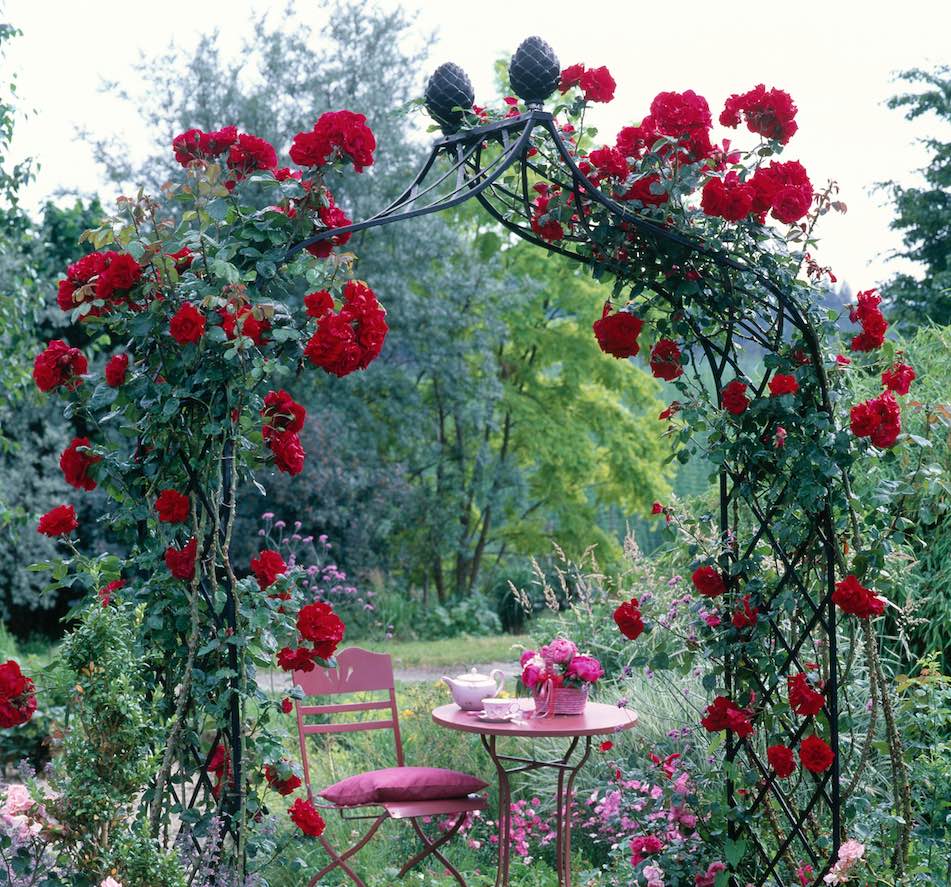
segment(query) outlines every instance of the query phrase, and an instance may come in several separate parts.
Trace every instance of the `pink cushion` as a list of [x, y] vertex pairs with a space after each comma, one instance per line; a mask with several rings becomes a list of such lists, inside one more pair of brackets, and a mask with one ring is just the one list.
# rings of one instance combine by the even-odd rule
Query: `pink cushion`
[[487, 783], [468, 774], [446, 769], [425, 767], [395, 767], [359, 774], [342, 780], [320, 792], [321, 797], [339, 806], [353, 806], [372, 803], [436, 800], [459, 798], [486, 788]]

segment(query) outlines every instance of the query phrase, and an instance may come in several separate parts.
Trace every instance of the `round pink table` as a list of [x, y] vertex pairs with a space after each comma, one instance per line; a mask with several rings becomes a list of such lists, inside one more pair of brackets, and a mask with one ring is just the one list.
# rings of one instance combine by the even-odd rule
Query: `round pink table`
[[[453, 703], [438, 707], [432, 713], [434, 723], [449, 729], [478, 734], [483, 746], [495, 764], [499, 786], [499, 826], [497, 887], [509, 887], [511, 828], [511, 801], [510, 774], [550, 767], [558, 770], [556, 802], [556, 865], [560, 886], [571, 887], [571, 828], [570, 815], [575, 777], [590, 755], [592, 737], [622, 732], [636, 726], [638, 714], [615, 705], [588, 702], [582, 715], [533, 718], [534, 705], [531, 700], [521, 699], [523, 717], [499, 723], [480, 720], [478, 713], [466, 712]], [[570, 740], [567, 751], [557, 760], [545, 760], [498, 753], [497, 740], [501, 737], [526, 738], [562, 738]], [[572, 757], [583, 739], [582, 752], [578, 759], [572, 763]]]

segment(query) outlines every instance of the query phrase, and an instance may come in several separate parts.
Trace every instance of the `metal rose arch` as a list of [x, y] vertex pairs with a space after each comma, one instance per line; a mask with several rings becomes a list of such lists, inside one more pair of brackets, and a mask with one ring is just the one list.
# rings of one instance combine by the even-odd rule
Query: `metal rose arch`
[[[578, 161], [576, 148], [542, 103], [557, 90], [560, 63], [547, 43], [534, 36], [523, 42], [510, 63], [511, 87], [525, 103], [525, 112], [484, 124], [472, 114], [473, 88], [461, 68], [447, 63], [436, 70], [426, 88], [426, 107], [443, 131], [413, 182], [395, 201], [368, 219], [322, 231], [290, 248], [288, 257], [319, 241], [444, 210], [474, 198], [510, 233], [550, 251], [592, 267], [596, 276], [615, 280], [615, 294], [630, 287], [630, 297], [683, 317], [684, 297], [667, 284], [672, 268], [692, 268], [696, 285], [690, 298], [689, 327], [712, 379], [712, 396], [719, 407], [728, 381], [743, 374], [740, 364], [743, 349], [774, 355], [798, 342], [800, 369], [812, 373], [816, 437], [835, 435], [830, 385], [825, 370], [810, 297], [772, 275], [768, 261], [753, 267], [728, 251], [713, 248], [662, 219], [633, 209], [602, 189]], [[755, 590], [768, 623], [768, 639], [757, 645], [738, 643], [726, 657], [718, 687], [730, 698], [755, 698], [754, 733], [745, 737], [728, 730], [724, 747], [724, 795], [728, 810], [728, 844], [736, 857], [729, 883], [794, 884], [798, 867], [811, 866], [811, 883], [820, 884], [835, 862], [843, 833], [839, 730], [842, 663], [836, 641], [835, 574], [844, 567], [837, 535], [846, 531], [847, 473], [831, 469], [823, 486], [805, 483], [792, 466], [779, 471], [761, 447], [745, 446], [719, 466], [719, 567], [734, 593], [751, 563], [769, 565], [769, 570], [743, 582], [744, 591]], [[831, 767], [817, 774], [803, 770], [781, 785], [766, 759], [767, 737], [794, 748], [821, 720], [835, 757]], [[542, 236], [537, 225], [539, 184], [566, 194], [577, 210], [567, 233], [556, 242]], [[787, 678], [820, 667], [826, 699], [818, 714], [797, 720], [786, 703]], [[622, 252], [606, 248], [605, 219], [626, 237]], [[756, 790], [737, 792], [738, 771], [754, 774]], [[772, 373], [768, 368], [751, 387], [751, 395], [762, 396]], [[772, 660], [772, 677], [764, 677], [763, 659]]]

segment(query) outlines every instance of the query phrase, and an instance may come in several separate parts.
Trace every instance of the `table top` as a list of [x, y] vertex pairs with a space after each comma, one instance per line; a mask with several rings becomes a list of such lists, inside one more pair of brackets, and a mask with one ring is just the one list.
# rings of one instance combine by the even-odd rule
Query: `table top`
[[[639, 716], [634, 712], [615, 705], [588, 701], [582, 715], [561, 715], [539, 718], [521, 718], [500, 722], [481, 721], [477, 712], [464, 712], [454, 703], [443, 705], [433, 710], [432, 715], [434, 722], [449, 729], [486, 735], [532, 737], [567, 737], [612, 734], [630, 729], [636, 725]], [[520, 699], [520, 705], [526, 715], [534, 711], [534, 702], [529, 699]]]

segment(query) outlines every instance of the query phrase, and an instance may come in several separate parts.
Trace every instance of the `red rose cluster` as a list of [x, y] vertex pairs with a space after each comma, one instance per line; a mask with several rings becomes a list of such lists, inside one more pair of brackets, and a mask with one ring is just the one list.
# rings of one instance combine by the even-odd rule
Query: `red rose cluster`
[[371, 288], [361, 281], [350, 280], [343, 287], [343, 305], [337, 314], [330, 310], [322, 314], [318, 320], [317, 329], [305, 347], [304, 353], [311, 363], [338, 377], [343, 377], [358, 369], [365, 369], [381, 352], [388, 328], [385, 318], [386, 314]]
[[857, 304], [851, 308], [849, 316], [852, 323], [860, 323], [863, 332], [853, 338], [850, 347], [852, 351], [866, 352], [878, 349], [882, 346], [888, 325], [880, 308], [881, 298], [875, 289], [857, 293]]
[[565, 235], [564, 227], [554, 216], [549, 214], [549, 206], [552, 199], [558, 193], [555, 191], [549, 192], [549, 186], [544, 183], [537, 183], [534, 187], [538, 194], [533, 203], [531, 226], [533, 232], [545, 241], [552, 242], [562, 239]]
[[295, 648], [286, 647], [278, 652], [277, 659], [279, 667], [286, 671], [297, 671], [310, 672], [315, 666], [315, 658], [329, 659], [335, 652], [345, 633], [345, 625], [328, 604], [321, 602], [314, 602], [300, 609], [297, 616], [297, 629], [302, 639], [311, 643], [311, 647], [303, 646]]
[[365, 115], [345, 110], [321, 114], [312, 131], [295, 134], [289, 154], [296, 165], [307, 167], [322, 167], [338, 159], [351, 162], [358, 173], [373, 164], [373, 152], [376, 147], [375, 135], [366, 124]]
[[306, 417], [306, 409], [298, 403], [284, 390], [269, 391], [264, 400], [264, 407], [261, 411], [262, 421], [262, 434], [265, 443], [272, 451], [277, 469], [292, 476], [300, 474], [303, 469], [305, 455], [299, 435], [303, 428]]
[[67, 267], [66, 278], [58, 283], [57, 305], [64, 311], [70, 311], [81, 304], [94, 300], [105, 301], [105, 307], [93, 307], [86, 316], [95, 316], [106, 312], [120, 303], [127, 302], [130, 292], [141, 280], [142, 268], [130, 254], [111, 251], [90, 253]]
[[107, 385], [114, 388], [120, 387], [125, 382], [129, 364], [129, 356], [123, 352], [110, 358], [105, 367], [104, 374]]
[[24, 724], [32, 718], [37, 706], [34, 683], [31, 679], [23, 675], [17, 662], [13, 660], [9, 660], [0, 666], [0, 728], [10, 728]]
[[744, 594], [742, 598], [742, 607], [733, 612], [731, 619], [732, 625], [739, 631], [752, 627], [757, 623], [758, 619], [759, 608], [751, 605], [751, 599], [749, 594]]
[[231, 174], [224, 184], [230, 191], [237, 182], [256, 171], [277, 171], [277, 155], [273, 146], [263, 138], [248, 134], [239, 134], [235, 126], [228, 126], [216, 131], [207, 133], [194, 128], [180, 134], [173, 139], [172, 146], [176, 160], [184, 167], [193, 162], [214, 160], [226, 154], [225, 162]]
[[881, 378], [884, 387], [898, 395], [906, 395], [910, 389], [910, 385], [917, 377], [916, 373], [913, 367], [898, 360], [890, 369], [883, 371]]
[[576, 86], [580, 88], [584, 97], [585, 101], [605, 103], [612, 101], [615, 93], [616, 83], [607, 67], [603, 66], [596, 68], [589, 69], [579, 62], [562, 69], [558, 87], [562, 94]]
[[249, 337], [258, 348], [262, 347], [269, 341], [265, 335], [272, 330], [271, 324], [261, 313], [260, 309], [247, 305], [237, 305], [231, 303], [219, 311], [221, 326], [229, 340], [233, 340], [239, 335]]
[[747, 737], [753, 733], [753, 727], [751, 721], [752, 711], [740, 708], [731, 700], [727, 697], [717, 696], [714, 701], [706, 710], [705, 715], [699, 723], [709, 732], [716, 732], [724, 730], [732, 731], [741, 738]]
[[[319, 207], [317, 215], [323, 227], [327, 229], [341, 228], [351, 224], [352, 220], [347, 216], [345, 212], [336, 205], [333, 194], [328, 190], [324, 193], [327, 203]], [[345, 245], [351, 238], [351, 232], [335, 235], [306, 247], [307, 251], [312, 255], [321, 259], [329, 257], [334, 247]]]
[[187, 520], [190, 508], [190, 500], [188, 496], [173, 489], [163, 489], [155, 501], [155, 509], [161, 522], [173, 524], [183, 523]]
[[715, 178], [708, 181], [704, 186], [701, 205], [705, 214], [722, 217], [730, 221], [740, 221], [752, 212], [762, 224], [769, 212], [779, 223], [792, 224], [805, 216], [811, 207], [813, 196], [813, 188], [806, 171], [798, 161], [780, 162], [772, 161], [768, 167], [760, 166], [747, 183], [741, 183], [734, 173], [730, 173], [721, 181]]
[[721, 398], [724, 408], [733, 415], [741, 415], [748, 408], [750, 401], [746, 394], [748, 385], [735, 379], [725, 386], [721, 394]]
[[227, 152], [237, 140], [238, 135], [236, 126], [228, 126], [219, 130], [206, 133], [199, 129], [194, 128], [180, 134], [173, 139], [172, 146], [176, 161], [183, 166], [197, 160], [207, 160], [216, 158]]
[[640, 349], [637, 339], [643, 327], [643, 321], [630, 312], [623, 310], [612, 313], [610, 302], [605, 302], [601, 318], [592, 325], [598, 344], [602, 351], [619, 359], [636, 356]]
[[878, 597], [870, 589], [863, 587], [855, 575], [849, 574], [841, 581], [836, 583], [834, 592], [832, 596], [832, 602], [841, 608], [845, 612], [856, 616], [861, 619], [866, 619], [883, 614], [885, 604], [884, 600]]
[[876, 397], [852, 406], [850, 412], [850, 425], [852, 433], [859, 438], [868, 437], [875, 446], [884, 449], [890, 448], [896, 444], [898, 436], [901, 432], [901, 411], [894, 394], [891, 390], [886, 390]]
[[41, 517], [37, 526], [37, 532], [52, 538], [69, 536], [72, 531], [78, 528], [78, 524], [74, 507], [69, 504], [63, 504], [52, 509]]
[[719, 122], [726, 127], [736, 128], [744, 118], [749, 131], [780, 142], [785, 145], [798, 129], [795, 119], [797, 109], [790, 95], [785, 91], [775, 88], [766, 89], [764, 84], [760, 84], [745, 93], [732, 95], [726, 100], [724, 108], [719, 117]]
[[768, 386], [772, 397], [778, 397], [787, 394], [793, 394], [798, 391], [799, 386], [795, 376], [784, 374], [776, 374], [771, 378]]
[[44, 351], [37, 355], [34, 361], [33, 378], [40, 391], [48, 392], [62, 386], [72, 391], [82, 383], [81, 376], [88, 372], [88, 364], [86, 358], [79, 349], [69, 346], [64, 340], [51, 340]]
[[166, 549], [164, 557], [167, 568], [174, 578], [183, 581], [191, 582], [194, 578], [197, 555], [197, 540], [193, 535], [180, 550], [171, 545]]
[[614, 612], [613, 617], [621, 633], [630, 640], [636, 640], [644, 630], [644, 623], [639, 607], [639, 602], [637, 598], [632, 599], [619, 605]]

